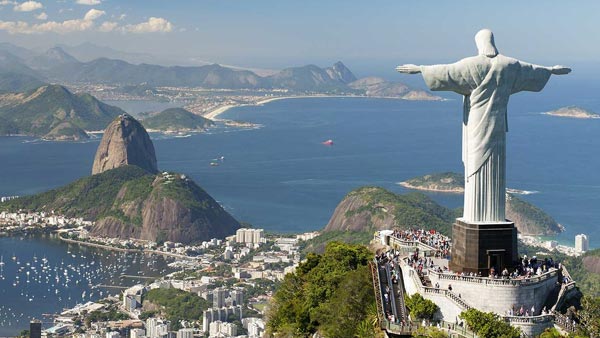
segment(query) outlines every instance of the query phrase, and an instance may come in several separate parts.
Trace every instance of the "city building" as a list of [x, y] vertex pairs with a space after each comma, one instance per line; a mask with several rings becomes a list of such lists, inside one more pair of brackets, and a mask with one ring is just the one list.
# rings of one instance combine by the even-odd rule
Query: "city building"
[[34, 319], [30, 322], [30, 338], [41, 338], [41, 330], [42, 326], [41, 321]]
[[145, 337], [146, 331], [143, 329], [135, 328], [137, 329], [134, 329], [130, 330], [130, 338], [138, 338]]
[[227, 290], [223, 288], [217, 288], [213, 290], [213, 307], [218, 308], [224, 307], [225, 305], [225, 299], [227, 296]]
[[243, 305], [244, 299], [244, 291], [241, 289], [235, 289], [230, 292], [230, 295], [233, 300], [233, 305]]
[[107, 338], [120, 338], [120, 336], [119, 332], [107, 332], [105, 336]]
[[190, 328], [183, 328], [178, 330], [176, 338], [193, 338], [194, 334], [194, 329]]
[[236, 243], [253, 244], [259, 244], [265, 242], [264, 229], [257, 229], [241, 228], [236, 231]]
[[589, 240], [586, 234], [579, 234], [575, 236], [575, 247], [576, 251], [580, 252], [584, 252], [589, 250]]

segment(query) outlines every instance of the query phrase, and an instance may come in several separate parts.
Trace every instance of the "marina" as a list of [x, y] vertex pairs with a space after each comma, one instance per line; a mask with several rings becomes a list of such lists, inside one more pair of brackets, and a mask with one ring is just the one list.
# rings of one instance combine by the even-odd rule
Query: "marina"
[[98, 300], [107, 296], [119, 294], [123, 288], [166, 274], [171, 271], [167, 265], [172, 259], [157, 255], [112, 251], [63, 242], [53, 235], [33, 235], [29, 236], [0, 238], [0, 313], [0, 335], [13, 334], [16, 330], [27, 326], [30, 320], [34, 318], [51, 321], [45, 314], [58, 313], [75, 305]]

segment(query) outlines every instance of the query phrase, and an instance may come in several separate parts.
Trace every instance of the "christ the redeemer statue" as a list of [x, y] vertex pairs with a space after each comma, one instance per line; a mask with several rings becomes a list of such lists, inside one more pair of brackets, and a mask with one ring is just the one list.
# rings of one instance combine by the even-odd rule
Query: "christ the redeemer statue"
[[421, 73], [428, 87], [433, 91], [452, 91], [462, 95], [464, 99], [463, 112], [463, 139], [462, 158], [465, 169], [464, 221], [471, 223], [492, 223], [505, 222], [506, 133], [508, 129], [507, 122], [507, 106], [510, 95], [522, 91], [530, 91], [537, 92], [542, 90], [552, 74], [558, 75], [567, 74], [572, 70], [562, 66], [545, 67], [527, 63], [499, 54], [495, 46], [493, 32], [484, 28], [476, 34], [475, 39], [479, 55], [466, 58], [452, 64], [443, 65], [419, 66], [410, 64], [399, 66], [395, 69], [401, 73], [413, 74]]

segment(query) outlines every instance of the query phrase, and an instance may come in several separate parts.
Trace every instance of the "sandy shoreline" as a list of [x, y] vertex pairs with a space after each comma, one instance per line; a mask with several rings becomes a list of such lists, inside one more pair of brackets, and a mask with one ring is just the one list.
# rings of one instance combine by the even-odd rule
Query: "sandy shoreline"
[[402, 185], [401, 186], [409, 189], [425, 191], [447, 193], [460, 194], [464, 193], [464, 189], [462, 188], [448, 189], [441, 189], [427, 188], [418, 186], [414, 186], [407, 182], [400, 182], [396, 184]]
[[215, 109], [201, 116], [213, 120], [218, 120], [218, 116], [233, 108], [247, 106], [260, 106], [272, 102], [280, 100], [295, 99], [318, 98], [374, 98], [397, 99], [401, 99], [403, 98], [383, 97], [372, 97], [353, 95], [302, 95], [298, 96], [289, 96], [273, 97], [262, 100], [255, 103], [248, 104], [228, 105], [222, 106]]

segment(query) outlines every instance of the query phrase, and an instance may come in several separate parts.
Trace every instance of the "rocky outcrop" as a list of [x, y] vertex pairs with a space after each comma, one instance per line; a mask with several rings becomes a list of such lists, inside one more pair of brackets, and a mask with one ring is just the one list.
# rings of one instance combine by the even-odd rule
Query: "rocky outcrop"
[[[154, 177], [153, 182], [147, 181], [141, 181], [134, 184], [124, 184], [117, 195], [111, 210], [107, 212], [107, 216], [99, 219], [91, 230], [94, 235], [123, 238], [134, 238], [159, 242], [168, 241], [186, 243], [225, 237], [235, 232], [241, 225], [228, 213], [209, 195], [192, 181], [183, 175], [171, 173], [164, 173]], [[132, 197], [133, 191], [145, 191]]]
[[585, 270], [589, 272], [589, 273], [600, 274], [600, 256], [587, 256], [586, 254], [586, 256], [582, 258], [582, 262], [585, 269]]
[[92, 170], [92, 174], [98, 174], [108, 170], [120, 167], [126, 165], [135, 165], [151, 173], [157, 173], [157, 162], [154, 147], [147, 132], [141, 124], [128, 114], [121, 114], [106, 128], [101, 142], [97, 150]]

